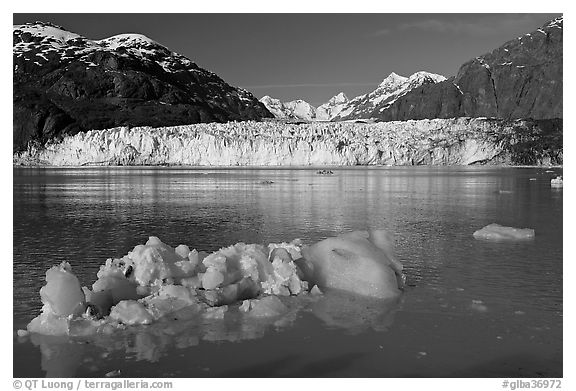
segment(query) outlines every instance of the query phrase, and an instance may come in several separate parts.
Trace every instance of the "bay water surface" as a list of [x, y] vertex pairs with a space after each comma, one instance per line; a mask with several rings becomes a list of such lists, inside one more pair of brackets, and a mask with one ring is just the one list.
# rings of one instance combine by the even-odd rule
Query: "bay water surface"
[[[562, 261], [563, 190], [550, 188], [550, 178], [563, 174], [561, 168], [425, 167], [332, 168], [333, 175], [318, 175], [315, 169], [243, 169], [104, 167], [95, 168], [13, 168], [13, 257], [14, 377], [99, 377], [118, 369], [124, 377], [321, 377], [562, 377], [563, 274]], [[42, 309], [39, 293], [47, 268], [68, 260], [82, 284], [90, 287], [107, 258], [121, 257], [153, 235], [174, 247], [180, 244], [208, 252], [239, 242], [268, 244], [300, 238], [306, 245], [347, 231], [384, 228], [395, 234], [396, 255], [404, 266], [408, 284], [399, 302], [378, 303], [338, 294], [314, 304], [294, 303], [288, 316], [281, 319], [248, 321], [233, 314], [204, 324], [181, 323], [154, 325], [136, 332], [80, 340], [33, 335], [21, 339], [15, 335]], [[491, 223], [536, 230], [534, 240], [514, 242], [491, 242], [475, 240], [472, 233]]]

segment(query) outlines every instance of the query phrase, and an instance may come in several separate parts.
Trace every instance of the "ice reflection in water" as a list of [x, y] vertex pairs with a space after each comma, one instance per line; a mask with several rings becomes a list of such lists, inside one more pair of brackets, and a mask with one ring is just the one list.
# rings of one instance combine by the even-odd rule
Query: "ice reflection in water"
[[[81, 367], [86, 367], [92, 376], [102, 376], [107, 372], [108, 364], [102, 359], [118, 354], [139, 361], [157, 362], [166, 355], [175, 355], [178, 351], [198, 346], [201, 342], [238, 342], [263, 338], [267, 332], [278, 332], [292, 326], [303, 313], [310, 313], [322, 321], [325, 326], [343, 331], [349, 334], [358, 334], [367, 330], [386, 331], [392, 324], [395, 311], [401, 298], [383, 300], [373, 299], [338, 291], [330, 291], [325, 294], [316, 296], [284, 297], [283, 300], [290, 310], [284, 314], [276, 317], [256, 317], [240, 312], [237, 306], [230, 306], [223, 319], [206, 319], [199, 315], [192, 315], [186, 319], [172, 319], [170, 315], [148, 326], [133, 326], [109, 335], [100, 334], [87, 337], [59, 337], [31, 334], [27, 337], [20, 338], [20, 342], [25, 342], [28, 338], [41, 351], [41, 366], [47, 377], [65, 377], [86, 376], [86, 373], [77, 373]], [[82, 331], [70, 331], [78, 333]]]

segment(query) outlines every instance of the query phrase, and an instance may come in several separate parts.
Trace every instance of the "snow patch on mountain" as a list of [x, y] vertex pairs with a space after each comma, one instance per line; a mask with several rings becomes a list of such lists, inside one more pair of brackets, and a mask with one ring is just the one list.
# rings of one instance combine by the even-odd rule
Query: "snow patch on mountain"
[[287, 109], [298, 119], [309, 121], [316, 120], [316, 110], [313, 106], [306, 102], [300, 99], [288, 102], [284, 104]]
[[321, 105], [316, 109], [316, 120], [325, 121], [331, 120], [339, 114], [349, 101], [348, 97], [342, 92], [331, 98], [328, 102]]
[[408, 77], [401, 76], [393, 72], [382, 81], [375, 90], [367, 94], [361, 95], [349, 101], [341, 110], [339, 114], [332, 119], [334, 120], [370, 119], [374, 113], [383, 111], [399, 98], [412, 90], [425, 84], [436, 83], [446, 80], [445, 76], [423, 71], [419, 71]]
[[[118, 56], [156, 62], [167, 72], [173, 73], [182, 70], [198, 72], [199, 68], [192, 61], [181, 55], [171, 51], [163, 45], [144, 35], [135, 33], [125, 33], [98, 40], [92, 40], [75, 33], [70, 32], [61, 27], [45, 22], [37, 22], [20, 25], [13, 25], [14, 44], [13, 49], [14, 56], [18, 58], [45, 55], [57, 56], [63, 62], [74, 60], [82, 61], [91, 66], [90, 56], [97, 52], [111, 52]], [[213, 72], [203, 71], [209, 75]]]
[[302, 120], [307, 121], [312, 121], [316, 119], [316, 109], [311, 105], [305, 101], [301, 100], [300, 99], [284, 103], [277, 99], [268, 96], [264, 96], [260, 100], [273, 115], [278, 119]]
[[83, 39], [83, 37], [78, 34], [68, 31], [59, 26], [50, 23], [42, 22], [36, 22], [31, 24], [17, 25], [12, 26], [14, 31], [20, 30], [22, 34], [26, 36], [25, 41], [19, 43], [22, 47], [29, 43], [40, 40], [45, 40], [52, 43], [56, 47], [60, 47], [66, 44], [67, 42], [78, 38]]

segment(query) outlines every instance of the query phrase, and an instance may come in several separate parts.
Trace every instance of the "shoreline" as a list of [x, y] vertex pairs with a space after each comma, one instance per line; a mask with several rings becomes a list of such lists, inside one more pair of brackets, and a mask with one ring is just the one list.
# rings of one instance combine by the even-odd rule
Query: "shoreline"
[[232, 166], [210, 166], [188, 165], [102, 165], [46, 165], [40, 164], [36, 165], [12, 164], [13, 168], [36, 168], [59, 169], [82, 169], [105, 168], [119, 169], [140, 168], [161, 168], [191, 170], [244, 170], [248, 169], [269, 170], [310, 170], [333, 169], [347, 170], [354, 169], [395, 169], [412, 167], [417, 168], [519, 168], [563, 169], [563, 165], [507, 165], [505, 164], [471, 165], [392, 165], [388, 166], [384, 165], [311, 165], [307, 166], [303, 165], [283, 165], [273, 166], [269, 165], [265, 166], [258, 165]]

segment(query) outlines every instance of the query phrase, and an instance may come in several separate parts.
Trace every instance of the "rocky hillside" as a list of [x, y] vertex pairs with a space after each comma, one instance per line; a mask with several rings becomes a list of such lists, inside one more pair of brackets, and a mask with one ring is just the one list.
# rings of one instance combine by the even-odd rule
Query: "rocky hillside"
[[14, 155], [14, 163], [26, 165], [175, 165], [208, 166], [283, 166], [332, 165], [458, 165], [481, 164], [536, 165], [563, 164], [561, 120], [519, 120], [513, 121], [473, 118], [458, 118], [364, 124], [345, 122], [314, 122], [297, 125], [275, 122], [216, 123], [157, 128], [141, 127], [129, 129], [125, 127], [106, 130], [97, 130], [66, 137], [61, 142], [55, 142]]
[[138, 126], [160, 126], [236, 120], [256, 120], [273, 116], [250, 92], [229, 85], [215, 74], [201, 68], [191, 61], [147, 37], [137, 34], [123, 34], [101, 40], [92, 40], [48, 23], [35, 23], [13, 26], [13, 110], [13, 151], [25, 150], [30, 143], [41, 145], [48, 140], [93, 129], [100, 129], [123, 125]]
[[531, 33], [526, 34], [506, 43], [492, 52], [475, 58], [462, 65], [455, 77], [439, 83], [424, 85], [411, 91], [399, 98], [388, 107], [382, 110], [376, 109], [366, 117], [374, 117], [386, 121], [431, 118], [446, 118], [467, 116], [474, 117], [493, 117], [507, 119], [527, 118], [544, 119], [563, 117], [563, 18], [559, 17]]

